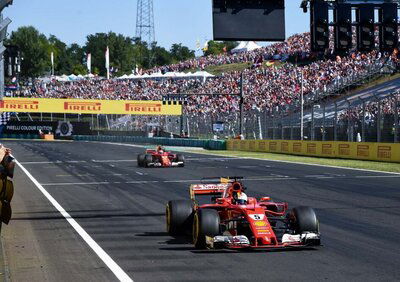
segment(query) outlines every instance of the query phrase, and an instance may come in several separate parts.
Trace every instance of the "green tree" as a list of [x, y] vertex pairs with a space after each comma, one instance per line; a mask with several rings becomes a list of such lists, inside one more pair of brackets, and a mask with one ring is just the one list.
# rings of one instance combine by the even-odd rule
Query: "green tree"
[[54, 65], [55, 73], [56, 75], [69, 74], [72, 68], [71, 61], [68, 55], [67, 50], [67, 45], [56, 37], [57, 36], [51, 35], [50, 36], [48, 40], [48, 41], [50, 45], [49, 52], [48, 56], [50, 57], [50, 53], [53, 52], [54, 54]]
[[215, 55], [222, 54], [226, 52], [228, 53], [229, 52], [239, 44], [235, 41], [212, 41], [212, 40], [208, 42], [208, 50], [206, 50], [203, 52], [205, 56], [210, 55]]
[[156, 45], [156, 43], [153, 43], [151, 50], [151, 55], [153, 59], [152, 61], [152, 65], [156, 65], [159, 66], [171, 64], [172, 60], [171, 54], [164, 48]]
[[51, 64], [50, 57], [50, 53], [52, 49], [45, 35], [41, 34], [38, 30], [31, 26], [21, 27], [17, 30], [13, 32], [10, 37], [6, 44], [14, 45], [18, 46], [21, 53], [23, 59], [21, 63], [21, 76], [26, 77], [37, 77], [42, 75], [50, 71]]
[[72, 67], [72, 73], [76, 75], [85, 75], [87, 74], [87, 70], [85, 66], [82, 64], [77, 64]]
[[[85, 53], [82, 47], [75, 43], [73, 43], [67, 48], [66, 52], [70, 62], [70, 64], [72, 67], [72, 73], [77, 74], [87, 74], [87, 69], [86, 64]], [[76, 71], [77, 69], [81, 70], [77, 73]], [[85, 63], [84, 65], [84, 61], [85, 59]]]
[[100, 70], [100, 75], [106, 75], [105, 62], [105, 54], [107, 46], [109, 47], [110, 55], [110, 67], [113, 67], [114, 69], [118, 69], [117, 75], [124, 73], [130, 73], [134, 67], [134, 50], [133, 39], [113, 32], [109, 32], [108, 34], [104, 33], [96, 33], [96, 34], [87, 36], [87, 41], [84, 47], [84, 51], [87, 53], [91, 53], [92, 57], [92, 67]]
[[195, 57], [195, 52], [187, 47], [186, 46], [182, 46], [182, 44], [174, 44], [171, 46], [170, 53], [172, 58], [175, 63], [178, 62], [187, 60]]

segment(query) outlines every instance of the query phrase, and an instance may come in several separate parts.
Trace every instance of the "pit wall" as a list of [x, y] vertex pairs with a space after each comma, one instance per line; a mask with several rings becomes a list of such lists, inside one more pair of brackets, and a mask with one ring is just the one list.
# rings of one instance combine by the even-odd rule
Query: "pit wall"
[[384, 143], [369, 143], [347, 142], [341, 142], [337, 141], [333, 142], [315, 141], [298, 141], [276, 140], [227, 140], [227, 150], [235, 151], [264, 152], [289, 154], [307, 156], [350, 159], [395, 162], [400, 163], [400, 144]]
[[124, 143], [122, 142], [137, 143], [148, 144], [161, 145], [174, 146], [195, 147], [199, 147], [211, 150], [226, 150], [226, 141], [224, 140], [193, 139], [179, 138], [151, 138], [132, 136], [119, 136], [85, 135], [77, 135], [72, 137], [76, 141], [88, 141], [111, 142], [117, 142]]

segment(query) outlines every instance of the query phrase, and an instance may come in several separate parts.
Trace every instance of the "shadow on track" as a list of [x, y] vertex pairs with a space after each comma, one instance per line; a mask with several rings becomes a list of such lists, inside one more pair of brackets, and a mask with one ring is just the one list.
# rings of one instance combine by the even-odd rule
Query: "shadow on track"
[[[187, 235], [188, 236], [179, 236], [171, 237], [167, 240], [159, 244], [176, 245], [169, 247], [162, 247], [158, 250], [171, 251], [189, 251], [196, 254], [209, 253], [221, 254], [232, 253], [253, 253], [266, 252], [270, 253], [289, 252], [306, 251], [304, 250], [314, 251], [319, 249], [316, 247], [297, 247], [282, 249], [270, 249], [266, 250], [256, 249], [243, 249], [239, 250], [229, 249], [216, 249], [198, 250], [192, 245], [192, 241], [191, 236]], [[137, 234], [134, 236], [143, 237], [165, 237], [170, 235], [166, 232], [146, 232], [144, 233]]]
[[[102, 211], [102, 213], [92, 213], [96, 211], [87, 211], [88, 214], [80, 214], [83, 212], [78, 212], [78, 214], [74, 214], [77, 212], [68, 212], [72, 218], [77, 219], [86, 219], [107, 218], [130, 217], [134, 218], [139, 217], [159, 217], [164, 216], [164, 213], [150, 213], [146, 214], [132, 213], [117, 212], [111, 213], [105, 213], [108, 211]], [[43, 214], [46, 213], [50, 215], [44, 216], [38, 216], [16, 217], [11, 218], [18, 221], [31, 220], [35, 221], [36, 220], [63, 220], [66, 218], [58, 212], [39, 212]], [[29, 214], [31, 213], [26, 213]]]

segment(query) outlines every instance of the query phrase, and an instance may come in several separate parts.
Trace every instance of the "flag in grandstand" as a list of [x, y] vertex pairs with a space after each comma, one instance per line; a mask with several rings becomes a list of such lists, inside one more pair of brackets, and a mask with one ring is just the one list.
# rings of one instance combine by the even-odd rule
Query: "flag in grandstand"
[[88, 53], [87, 56], [87, 65], [88, 73], [91, 74], [91, 53]]
[[54, 52], [51, 52], [51, 61], [52, 71], [52, 75], [54, 75]]
[[205, 52], [208, 51], [208, 46], [209, 48], [208, 42], [210, 41], [206, 41], [202, 50]]
[[109, 48], [108, 45], [106, 50], [105, 57], [105, 65], [107, 72], [107, 79], [111, 78], [110, 77], [110, 69], [109, 54]]

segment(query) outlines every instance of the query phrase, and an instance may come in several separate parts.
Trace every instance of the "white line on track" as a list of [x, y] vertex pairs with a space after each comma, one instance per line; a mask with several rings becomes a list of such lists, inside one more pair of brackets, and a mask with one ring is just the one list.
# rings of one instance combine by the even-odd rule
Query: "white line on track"
[[161, 181], [128, 181], [124, 183], [127, 184], [138, 184], [153, 183], [158, 183]]
[[97, 163], [106, 163], [110, 162], [114, 163], [123, 162], [137, 162], [137, 160], [127, 159], [129, 160], [92, 160], [92, 162]]
[[22, 162], [20, 163], [26, 165], [37, 164], [58, 164], [63, 162], [60, 161], [34, 161], [30, 162]]
[[43, 186], [63, 186], [80, 185], [103, 185], [112, 184], [112, 182], [77, 182], [73, 183], [67, 182], [63, 182], [65, 183], [54, 183], [40, 184]]
[[[248, 178], [244, 178], [243, 181], [284, 181], [289, 180], [312, 179], [337, 179], [368, 178], [400, 178], [400, 175], [386, 175], [350, 176], [344, 176], [340, 177], [319, 175], [307, 175], [300, 177], [295, 177], [280, 175], [272, 175], [270, 176], [258, 177]], [[122, 184], [136, 184], [159, 183], [191, 183], [202, 182], [198, 179], [183, 179], [181, 180], [170, 180], [156, 181], [138, 180], [122, 182], [114, 182], [110, 181], [98, 182], [77, 182], [69, 183], [71, 182], [51, 183], [42, 183], [41, 186], [76, 186], [83, 185], [81, 186], [90, 185], [99, 185]]]
[[90, 174], [74, 174], [76, 175], [70, 174], [58, 174], [54, 176], [59, 177], [87, 177], [94, 176], [96, 175]]
[[97, 255], [106, 265], [120, 281], [133, 281], [122, 269], [91, 237], [77, 222], [77, 221], [70, 216], [65, 210], [44, 188], [30, 173], [23, 165], [16, 160], [16, 163], [28, 177], [57, 210], [59, 211], [75, 230], [81, 237]]
[[[40, 185], [45, 186], [77, 186], [82, 185], [80, 186], [89, 185], [99, 185], [122, 184], [136, 184], [159, 183], [194, 183], [201, 182], [201, 180], [197, 179], [189, 179], [185, 180], [175, 180], [153, 181], [149, 181], [143, 180], [120, 182], [106, 182], [108, 181], [102, 182], [78, 182], [72, 183], [68, 182], [56, 183], [43, 183]], [[249, 178], [245, 178], [242, 180], [247, 181], [271, 181], [288, 180], [301, 179], [299, 178], [286, 176], [284, 177], [271, 177]]]
[[[277, 160], [273, 160], [254, 157], [248, 157], [224, 156], [222, 155], [220, 159], [223, 158], [234, 160], [246, 159], [263, 161], [270, 162], [280, 163], [295, 164], [311, 166], [323, 167], [340, 169], [358, 171], [371, 172], [384, 174], [395, 175], [400, 175], [400, 173], [394, 172], [390, 172], [374, 170], [365, 169], [357, 168], [344, 167], [328, 165], [316, 164], [300, 162], [291, 161]], [[137, 145], [120, 143], [104, 142], [100, 142], [96, 141], [92, 143], [108, 144], [111, 145], [123, 146], [143, 148], [146, 147], [143, 145]], [[213, 156], [214, 157], [218, 155], [206, 153], [201, 152], [189, 152], [187, 153], [199, 155]], [[93, 142], [91, 141], [85, 141], [88, 142]], [[184, 150], [181, 151], [185, 152]]]
[[[133, 162], [137, 162], [137, 160], [129, 159], [122, 159], [120, 160], [101, 160], [81, 161], [59, 161], [61, 160], [53, 161], [39, 161], [25, 162], [21, 162], [21, 164], [26, 165], [47, 164], [66, 164], [87, 163], [118, 163]], [[234, 158], [221, 158], [215, 157], [217, 158], [186, 158], [186, 160], [191, 161], [198, 161], [206, 163], [207, 162], [211, 160], [221, 161], [228, 160], [238, 160]], [[241, 166], [243, 167], [238, 167], [241, 168], [253, 168], [258, 166]]]

